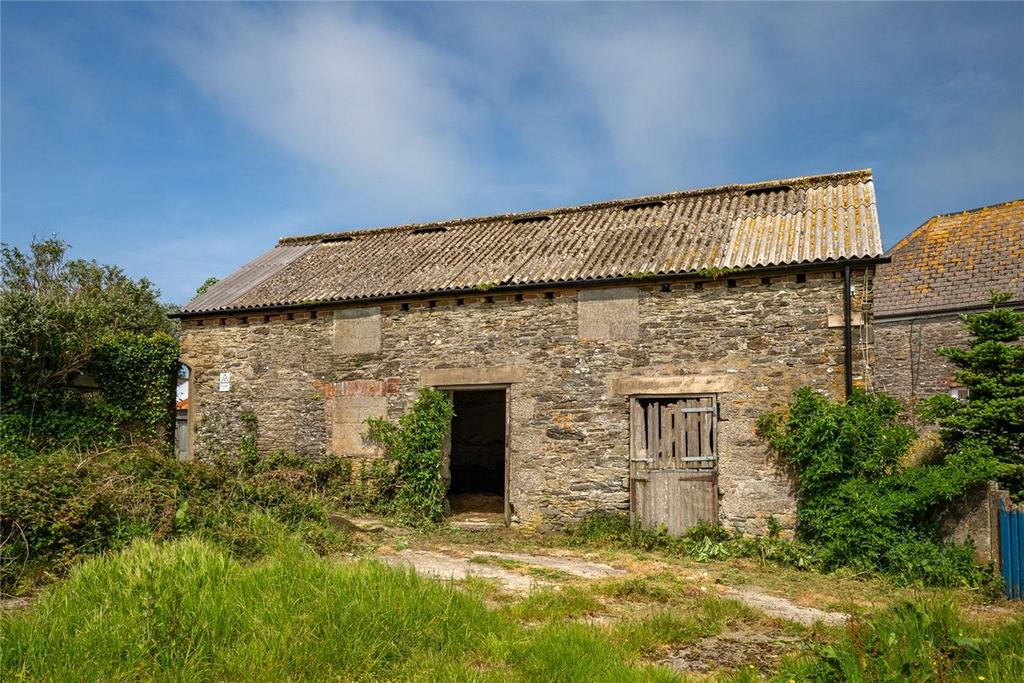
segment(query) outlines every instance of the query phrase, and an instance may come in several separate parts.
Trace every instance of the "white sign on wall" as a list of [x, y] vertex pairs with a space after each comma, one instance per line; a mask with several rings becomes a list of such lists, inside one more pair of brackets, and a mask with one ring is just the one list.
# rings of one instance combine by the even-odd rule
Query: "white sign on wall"
[[219, 391], [226, 392], [230, 390], [231, 377], [230, 373], [220, 373], [219, 378]]

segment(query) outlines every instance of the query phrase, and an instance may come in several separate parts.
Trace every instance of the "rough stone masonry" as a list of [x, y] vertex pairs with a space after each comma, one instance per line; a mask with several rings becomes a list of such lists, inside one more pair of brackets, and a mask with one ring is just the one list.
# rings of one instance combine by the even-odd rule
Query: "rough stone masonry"
[[[519, 293], [422, 299], [371, 306], [356, 305], [302, 309], [237, 317], [197, 316], [185, 320], [182, 360], [190, 366], [194, 457], [203, 458], [235, 450], [245, 430], [242, 414], [256, 414], [261, 451], [283, 450], [318, 457], [345, 457], [360, 462], [379, 455], [362, 440], [366, 417], [400, 417], [420, 386], [506, 385], [510, 402], [508, 499], [513, 524], [526, 528], [556, 528], [595, 510], [629, 509], [629, 396], [639, 394], [717, 394], [719, 405], [719, 513], [722, 524], [750, 533], [762, 533], [770, 515], [791, 529], [796, 511], [791, 482], [753, 433], [757, 416], [786, 404], [797, 387], [810, 386], [833, 398], [841, 395], [844, 371], [840, 272], [819, 267], [797, 274], [792, 270], [766, 277], [711, 278], [664, 284], [574, 289], [525, 289]], [[863, 291], [856, 298], [856, 368], [870, 361], [870, 309]], [[871, 265], [855, 273], [855, 281], [868, 282]], [[229, 373], [229, 388], [221, 391], [221, 373]]]

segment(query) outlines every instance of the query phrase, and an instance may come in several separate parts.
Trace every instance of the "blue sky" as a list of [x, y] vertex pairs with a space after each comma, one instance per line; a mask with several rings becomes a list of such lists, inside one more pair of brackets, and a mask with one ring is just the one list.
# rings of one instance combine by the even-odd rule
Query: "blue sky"
[[169, 302], [185, 303], [206, 276], [227, 274], [286, 235], [531, 209], [719, 184], [873, 167], [885, 241], [888, 246], [929, 216], [1024, 197], [1024, 4], [309, 4], [2, 4], [2, 239], [23, 246], [35, 235], [58, 234], [73, 245], [73, 255], [120, 265], [133, 276], [153, 279]]

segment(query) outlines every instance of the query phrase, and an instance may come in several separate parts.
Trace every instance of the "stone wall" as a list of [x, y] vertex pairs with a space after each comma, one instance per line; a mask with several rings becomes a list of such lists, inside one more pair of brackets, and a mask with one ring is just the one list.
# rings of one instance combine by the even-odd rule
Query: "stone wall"
[[[791, 528], [795, 509], [790, 480], [770, 459], [753, 432], [757, 415], [784, 405], [797, 387], [809, 385], [832, 397], [840, 397], [843, 383], [842, 329], [828, 320], [841, 312], [841, 275], [827, 271], [775, 277], [627, 287], [614, 291], [585, 290], [581, 300], [576, 290], [539, 291], [387, 305], [356, 313], [337, 314], [332, 310], [232, 319], [187, 320], [183, 333], [184, 361], [191, 367], [196, 458], [237, 448], [244, 411], [257, 415], [261, 449], [359, 457], [371, 452], [359, 440], [360, 419], [372, 415], [400, 416], [421, 384], [508, 384], [510, 405], [509, 494], [513, 522], [530, 528], [558, 526], [596, 509], [628, 511], [629, 393], [717, 393], [722, 414], [719, 433], [721, 522], [746, 532], [761, 533], [770, 515]], [[857, 355], [870, 350], [868, 328], [857, 327]], [[231, 372], [231, 389], [219, 392], [219, 374]]]
[[939, 525], [941, 538], [959, 543], [974, 542], [976, 560], [983, 565], [999, 562], [999, 529], [998, 512], [1000, 499], [1007, 506], [1010, 502], [1008, 492], [997, 488], [995, 483], [991, 482], [985, 486], [976, 487], [952, 502], [943, 513]]
[[970, 337], [956, 314], [947, 316], [923, 317], [898, 320], [876, 320], [874, 324], [874, 354], [875, 358], [874, 385], [876, 390], [885, 392], [912, 404], [939, 393], [946, 393], [957, 384], [954, 379], [955, 367], [949, 360], [934, 353], [935, 348], [966, 346]]

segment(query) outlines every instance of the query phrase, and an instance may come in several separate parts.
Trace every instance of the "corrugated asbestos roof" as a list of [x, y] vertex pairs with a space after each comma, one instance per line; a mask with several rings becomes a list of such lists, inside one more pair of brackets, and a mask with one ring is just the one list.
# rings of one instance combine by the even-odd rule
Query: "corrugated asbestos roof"
[[482, 286], [523, 286], [688, 273], [711, 269], [763, 267], [882, 256], [882, 249], [871, 170], [850, 172], [687, 191], [559, 209], [368, 230], [283, 238], [276, 247], [214, 286], [183, 309], [186, 314], [243, 309], [279, 307], [314, 302], [334, 302], [466, 290]]
[[1024, 199], [964, 212], [934, 216], [890, 249], [891, 263], [879, 266], [874, 284], [876, 317], [885, 317], [980, 306], [989, 303], [992, 290], [1012, 292], [1016, 301], [1024, 301]]

